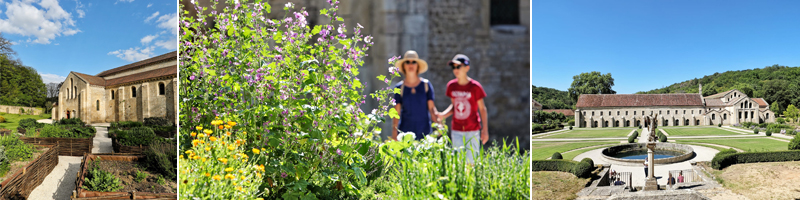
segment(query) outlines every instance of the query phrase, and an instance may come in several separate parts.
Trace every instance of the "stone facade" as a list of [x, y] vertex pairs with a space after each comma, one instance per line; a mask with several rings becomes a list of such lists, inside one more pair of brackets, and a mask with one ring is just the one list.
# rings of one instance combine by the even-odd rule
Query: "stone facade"
[[52, 118], [55, 120], [67, 118], [67, 111], [69, 111], [69, 118], [80, 118], [87, 123], [126, 121], [141, 121], [145, 118], [152, 117], [165, 117], [173, 123], [177, 120], [177, 52], [172, 52], [127, 65], [108, 70], [94, 76], [71, 71], [60, 89], [58, 103], [54, 106]]
[[768, 123], [775, 122], [775, 115], [769, 108], [769, 104], [761, 98], [751, 98], [736, 89], [705, 97], [698, 94], [653, 94], [631, 95], [581, 95], [578, 101], [577, 110], [575, 110], [575, 127], [636, 127], [643, 124], [643, 117], [658, 114], [659, 126], [689, 126], [716, 125], [720, 124], [727, 125], [741, 124], [743, 122]]
[[[521, 146], [528, 147], [530, 111], [530, 44], [529, 27], [530, 1], [517, 0], [505, 1], [477, 0], [382, 0], [368, 1], [346, 0], [339, 4], [339, 14], [347, 23], [350, 29], [358, 23], [365, 27], [361, 34], [374, 36], [374, 45], [366, 52], [369, 56], [365, 58], [364, 65], [360, 69], [360, 80], [366, 81], [365, 90], [371, 92], [388, 86], [383, 82], [374, 78], [379, 75], [388, 75], [387, 59], [394, 56], [401, 56], [406, 50], [414, 50], [429, 63], [429, 71], [420, 75], [433, 83], [435, 95], [435, 106], [442, 112], [452, 101], [445, 95], [446, 83], [455, 78], [447, 63], [455, 55], [459, 53], [467, 55], [471, 60], [471, 69], [468, 75], [481, 83], [487, 94], [485, 101], [488, 113], [489, 131], [493, 140], [511, 136], [519, 136]], [[309, 13], [308, 19], [311, 26], [326, 22], [325, 17], [317, 14], [320, 9], [331, 6], [325, 1], [311, 0], [292, 0], [296, 8], [305, 7]], [[507, 9], [505, 14], [515, 15], [519, 21], [514, 24], [492, 24], [493, 15], [498, 15], [491, 10], [492, 5]], [[288, 0], [269, 1], [273, 11], [268, 17], [281, 19], [284, 15], [283, 6]], [[391, 132], [391, 119], [382, 125], [382, 135], [385, 139]], [[361, 109], [367, 111], [377, 108], [377, 102], [368, 100]], [[197, 12], [189, 6], [188, 0], [180, 0], [190, 14]], [[199, 0], [201, 5], [210, 5], [207, 0]], [[221, 11], [223, 6], [218, 6], [216, 10]]]
[[24, 114], [31, 115], [40, 115], [42, 112], [40, 108], [32, 107], [14, 106], [0, 105], [0, 113], [16, 114], [20, 114], [20, 109], [24, 109]]

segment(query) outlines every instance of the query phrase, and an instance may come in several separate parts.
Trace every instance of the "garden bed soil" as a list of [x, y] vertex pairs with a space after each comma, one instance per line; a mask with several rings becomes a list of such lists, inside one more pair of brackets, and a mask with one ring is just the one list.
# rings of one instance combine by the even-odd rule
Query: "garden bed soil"
[[93, 143], [94, 143], [93, 138], [51, 138], [29, 137], [21, 136], [20, 139], [24, 142], [29, 144], [42, 145], [59, 145], [59, 151], [58, 155], [63, 156], [82, 156], [87, 153], [92, 153]]
[[[139, 165], [138, 160], [144, 158], [144, 156], [133, 154], [86, 154], [82, 162], [80, 171], [76, 183], [77, 195], [75, 199], [129, 199], [133, 198], [138, 199], [177, 199], [177, 183], [173, 180], [167, 180], [165, 177], [166, 185], [161, 185], [156, 182], [158, 173], [148, 171]], [[99, 167], [99, 169], [112, 173], [118, 178], [124, 187], [116, 192], [99, 192], [86, 190], [82, 188], [84, 180], [91, 167]], [[134, 174], [138, 171], [148, 174], [148, 178], [138, 184], [134, 179]], [[94, 161], [93, 166], [88, 163]]]
[[31, 161], [18, 161], [10, 164], [10, 169], [6, 175], [0, 179], [3, 183], [0, 183], [0, 199], [26, 199], [34, 189], [42, 183], [47, 175], [49, 175], [58, 163], [58, 158], [59, 146], [49, 145], [36, 145], [35, 147], [36, 151], [31, 158], [35, 158]]

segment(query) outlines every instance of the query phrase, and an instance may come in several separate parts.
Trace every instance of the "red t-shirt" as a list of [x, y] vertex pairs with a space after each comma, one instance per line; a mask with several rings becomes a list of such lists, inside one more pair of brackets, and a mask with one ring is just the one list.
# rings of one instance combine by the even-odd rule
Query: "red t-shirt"
[[459, 131], [473, 131], [481, 129], [481, 119], [479, 116], [477, 101], [486, 97], [486, 94], [479, 82], [475, 81], [474, 79], [469, 81], [467, 85], [459, 85], [457, 79], [453, 79], [447, 83], [446, 95], [453, 99], [453, 107], [454, 111], [451, 129]]

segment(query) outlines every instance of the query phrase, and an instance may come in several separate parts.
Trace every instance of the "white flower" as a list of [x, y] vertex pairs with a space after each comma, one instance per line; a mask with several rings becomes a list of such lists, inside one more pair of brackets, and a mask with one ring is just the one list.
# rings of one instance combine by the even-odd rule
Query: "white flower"
[[399, 134], [398, 135], [398, 140], [403, 141], [412, 141], [416, 139], [416, 137], [415, 133], [411, 132], [403, 132]]
[[285, 4], [285, 7], [292, 8], [293, 7], [293, 3], [289, 2]]

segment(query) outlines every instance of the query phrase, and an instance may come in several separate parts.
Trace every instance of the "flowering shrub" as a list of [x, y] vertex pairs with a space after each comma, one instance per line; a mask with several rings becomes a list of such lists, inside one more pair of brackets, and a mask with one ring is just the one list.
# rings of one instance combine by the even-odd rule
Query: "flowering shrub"
[[[181, 163], [181, 183], [187, 181], [193, 185], [181, 188], [181, 197], [204, 198], [212, 196], [227, 199], [249, 198], [263, 195], [266, 199], [335, 198], [357, 195], [359, 190], [370, 183], [371, 168], [369, 152], [380, 129], [375, 125], [383, 120], [391, 103], [389, 82], [400, 75], [390, 67], [390, 77], [379, 76], [388, 86], [370, 95], [379, 102], [380, 107], [367, 114], [360, 109], [366, 98], [362, 81], [358, 79], [358, 68], [372, 43], [372, 37], [360, 35], [361, 24], [352, 28], [352, 36], [347, 36], [348, 28], [337, 14], [337, 2], [332, 0], [330, 8], [320, 9], [320, 14], [330, 18], [329, 23], [310, 27], [306, 19], [309, 15], [304, 8], [297, 10], [291, 2], [284, 6], [285, 19], [269, 19], [264, 16], [271, 10], [269, 5], [257, 0], [251, 4], [241, 4], [237, 1], [226, 1], [229, 6], [222, 14], [212, 10], [208, 15], [201, 13], [195, 18], [185, 15], [180, 22], [180, 94], [182, 101], [180, 105], [181, 150], [190, 150], [198, 159], [185, 158], [188, 164]], [[230, 188], [222, 195], [223, 187], [236, 187], [224, 184], [204, 185], [202, 180], [211, 180], [204, 174], [213, 172], [198, 167], [218, 170], [227, 165], [217, 160], [220, 156], [239, 153], [239, 149], [258, 149], [263, 156], [236, 163], [242, 166], [264, 166], [260, 182], [248, 179], [252, 184], [261, 183], [260, 187], [240, 185], [247, 195], [236, 193]], [[200, 134], [207, 130], [224, 130], [240, 132], [241, 146], [229, 151], [221, 149], [222, 153], [202, 154], [198, 146], [209, 145], [207, 141], [191, 134]], [[220, 124], [207, 128], [218, 117], [225, 120], [236, 121], [239, 125]], [[212, 162], [201, 165], [198, 161], [205, 157]], [[397, 114], [393, 109], [387, 113], [396, 118]], [[196, 11], [207, 9], [194, 4]], [[211, 10], [217, 6], [212, 0]], [[210, 24], [214, 24], [214, 28], [205, 28]]]

